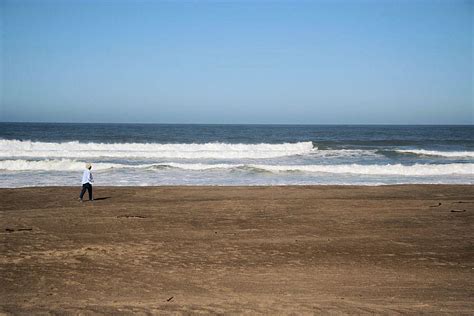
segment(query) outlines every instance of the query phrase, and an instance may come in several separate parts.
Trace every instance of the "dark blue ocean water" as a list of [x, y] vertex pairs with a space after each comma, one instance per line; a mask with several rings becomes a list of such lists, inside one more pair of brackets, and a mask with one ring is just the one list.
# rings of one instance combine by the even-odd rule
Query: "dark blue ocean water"
[[64, 124], [42, 123], [0, 123], [0, 186], [7, 187], [47, 185], [76, 185], [84, 162], [92, 162], [98, 185], [153, 185], [174, 184], [247, 185], [316, 184], [363, 184], [426, 183], [473, 183], [474, 151], [474, 126], [414, 126], [282, 125], [179, 125], [157, 124]]
[[380, 125], [212, 125], [148, 124], [80, 124], [46, 123], [0, 123], [0, 138], [48, 142], [59, 142], [72, 141], [106, 143], [210, 143], [214, 142], [251, 144], [264, 143], [304, 142], [310, 141], [321, 146], [335, 147], [384, 146], [421, 146], [425, 148], [430, 146], [451, 148], [474, 149], [474, 126], [454, 126], [424, 125], [420, 126]]

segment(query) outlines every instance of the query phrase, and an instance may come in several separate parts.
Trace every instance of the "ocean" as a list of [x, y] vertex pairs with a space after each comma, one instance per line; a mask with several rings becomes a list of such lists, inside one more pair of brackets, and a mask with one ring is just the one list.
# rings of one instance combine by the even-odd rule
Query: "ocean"
[[0, 187], [59, 186], [79, 186], [86, 161], [92, 163], [95, 185], [108, 186], [203, 185], [309, 185], [316, 184], [339, 185], [373, 185], [419, 183], [442, 184], [474, 184], [474, 126], [453, 126], [331, 125], [190, 125], [168, 124], [71, 124], [49, 123], [0, 123]]

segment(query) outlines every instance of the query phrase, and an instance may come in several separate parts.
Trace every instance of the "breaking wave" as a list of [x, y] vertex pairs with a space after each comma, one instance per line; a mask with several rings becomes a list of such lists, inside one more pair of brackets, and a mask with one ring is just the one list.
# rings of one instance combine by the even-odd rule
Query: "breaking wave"
[[225, 159], [248, 159], [271, 158], [307, 154], [317, 150], [313, 146], [312, 142], [307, 142], [272, 144], [230, 144], [226, 143], [184, 144], [133, 143], [90, 143], [70, 142], [56, 143], [10, 140], [0, 140], [0, 157], [26, 157], [49, 158], [96, 158], [100, 157], [117, 158], [173, 158], [194, 159], [198, 158]]
[[159, 165], [163, 165], [186, 170], [192, 170], [229, 169], [239, 169], [274, 172], [299, 172], [322, 173], [348, 174], [371, 175], [393, 175], [416, 176], [429, 176], [438, 175], [461, 174], [469, 175], [474, 174], [474, 164], [417, 164], [408, 166], [399, 164], [375, 165], [348, 164], [334, 165], [274, 165], [252, 164], [191, 164], [165, 163]]
[[[118, 168], [141, 169], [156, 169], [173, 168], [192, 171], [220, 170], [240, 170], [250, 172], [262, 172], [262, 171], [275, 173], [286, 172], [321, 173], [346, 174], [369, 175], [387, 175], [420, 176], [450, 175], [454, 174], [463, 175], [474, 175], [474, 164], [470, 163], [438, 164], [424, 164], [404, 165], [398, 164], [376, 165], [347, 164], [333, 165], [277, 165], [255, 164], [215, 164], [193, 163], [185, 163], [163, 162], [165, 163], [145, 164], [136, 165], [126, 164], [100, 163], [93, 163], [93, 170], [104, 170]], [[68, 171], [74, 171], [83, 170], [85, 162], [67, 159], [54, 159], [52, 160], [31, 161], [25, 160], [6, 160], [0, 161], [0, 170], [16, 171], [31, 170]]]
[[[53, 160], [46, 159], [48, 160], [33, 161], [23, 160], [6, 160], [0, 161], [0, 170], [17, 171], [37, 170], [38, 171], [77, 171], [85, 169], [85, 162], [83, 162], [67, 159], [51, 159]], [[132, 165], [124, 164], [102, 163], [93, 163], [93, 170], [106, 170], [116, 168], [145, 168], [153, 166], [152, 164], [146, 165]]]
[[310, 172], [318, 172], [342, 174], [376, 175], [391, 175], [414, 176], [423, 176], [444, 175], [457, 174], [470, 175], [474, 174], [474, 164], [424, 164], [404, 165], [398, 164], [376, 165], [347, 164], [335, 165], [310, 165], [288, 166], [280, 166], [252, 165], [257, 168], [274, 172], [287, 172], [291, 171]]
[[438, 151], [430, 150], [416, 149], [406, 150], [398, 149], [400, 150], [395, 150], [396, 152], [406, 154], [411, 154], [423, 156], [437, 156], [442, 157], [463, 158], [474, 158], [474, 152], [472, 151]]

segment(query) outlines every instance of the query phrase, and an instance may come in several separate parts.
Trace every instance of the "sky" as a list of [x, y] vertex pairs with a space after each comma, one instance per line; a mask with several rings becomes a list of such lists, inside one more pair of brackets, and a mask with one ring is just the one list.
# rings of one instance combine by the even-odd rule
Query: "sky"
[[474, 1], [408, 1], [338, 1], [173, 1], [29, 0], [0, 0], [0, 122], [67, 122], [261, 124], [474, 124], [473, 72]]

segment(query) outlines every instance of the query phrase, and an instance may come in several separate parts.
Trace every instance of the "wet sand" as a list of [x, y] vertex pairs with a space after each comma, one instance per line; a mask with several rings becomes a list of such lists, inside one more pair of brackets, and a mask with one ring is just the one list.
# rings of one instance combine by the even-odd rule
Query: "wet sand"
[[174, 314], [178, 313], [261, 314], [371, 314], [421, 313], [432, 314], [474, 314], [474, 186], [442, 185], [405, 185], [373, 187], [336, 186], [268, 187], [143, 187], [124, 188], [94, 187], [97, 201], [80, 203], [76, 200], [80, 187], [0, 189], [0, 313], [23, 314]]

